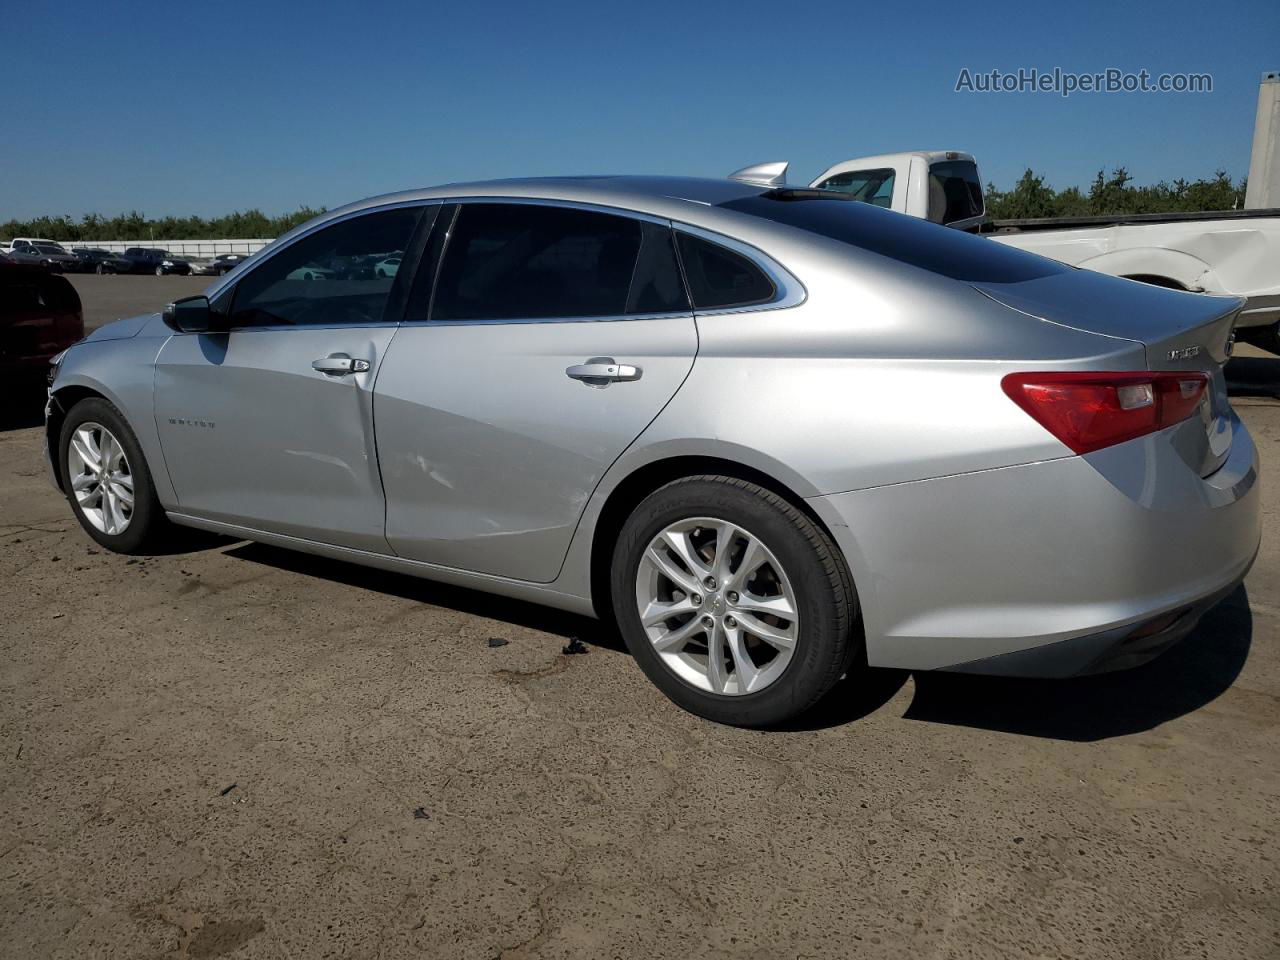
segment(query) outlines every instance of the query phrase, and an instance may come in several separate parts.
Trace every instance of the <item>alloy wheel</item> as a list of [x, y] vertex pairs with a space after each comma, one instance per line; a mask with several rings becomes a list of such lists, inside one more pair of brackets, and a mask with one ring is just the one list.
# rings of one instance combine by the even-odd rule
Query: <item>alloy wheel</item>
[[732, 697], [757, 693], [778, 680], [792, 660], [799, 635], [798, 601], [788, 576], [772, 551], [756, 535], [726, 520], [701, 516], [669, 524], [652, 539], [640, 560], [634, 589], [641, 625], [663, 664], [685, 682], [703, 691]]
[[98, 422], [85, 422], [74, 431], [67, 452], [68, 474], [72, 489], [83, 514], [95, 529], [112, 536], [124, 533], [132, 520], [134, 505], [134, 481], [124, 449], [114, 435]]

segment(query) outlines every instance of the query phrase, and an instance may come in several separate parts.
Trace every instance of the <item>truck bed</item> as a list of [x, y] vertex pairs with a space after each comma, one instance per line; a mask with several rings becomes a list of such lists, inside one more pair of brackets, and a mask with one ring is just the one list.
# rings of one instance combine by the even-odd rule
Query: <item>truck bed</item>
[[1090, 216], [996, 220], [988, 221], [979, 228], [979, 233], [1019, 233], [1039, 230], [1080, 228], [1136, 224], [1149, 224], [1219, 220], [1246, 220], [1255, 218], [1280, 217], [1280, 208], [1262, 209], [1134, 214], [1119, 214]]

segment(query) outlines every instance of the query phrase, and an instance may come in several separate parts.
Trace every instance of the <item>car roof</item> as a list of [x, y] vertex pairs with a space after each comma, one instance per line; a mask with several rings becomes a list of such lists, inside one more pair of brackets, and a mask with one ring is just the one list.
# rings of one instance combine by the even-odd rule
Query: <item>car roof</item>
[[743, 197], [757, 195], [768, 188], [759, 185], [724, 179], [663, 176], [603, 175], [518, 178], [454, 183], [375, 196], [330, 211], [325, 216], [337, 216], [367, 208], [417, 200], [498, 197], [567, 201], [609, 206], [661, 216], [672, 216], [696, 206], [712, 206]]

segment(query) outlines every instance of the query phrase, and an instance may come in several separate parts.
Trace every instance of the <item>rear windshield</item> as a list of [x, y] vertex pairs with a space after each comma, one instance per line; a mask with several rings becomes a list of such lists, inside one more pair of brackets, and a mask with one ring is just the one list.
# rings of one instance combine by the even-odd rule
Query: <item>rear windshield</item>
[[1000, 244], [989, 239], [839, 197], [815, 198], [812, 191], [798, 196], [788, 191], [773, 191], [721, 203], [723, 208], [797, 228], [960, 281], [990, 283], [1014, 283], [1062, 273], [1072, 269], [1057, 262]]
[[929, 170], [929, 211], [931, 220], [945, 224], [980, 216], [985, 212], [981, 187], [976, 166], [972, 161], [957, 160], [934, 163]]

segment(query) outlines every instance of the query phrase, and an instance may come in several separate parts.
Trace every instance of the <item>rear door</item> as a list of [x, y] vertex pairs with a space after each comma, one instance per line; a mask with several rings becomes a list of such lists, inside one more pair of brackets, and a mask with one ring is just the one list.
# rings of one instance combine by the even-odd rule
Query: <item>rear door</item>
[[229, 303], [230, 332], [174, 335], [166, 342], [156, 362], [156, 419], [168, 471], [184, 514], [331, 544], [385, 553], [384, 506], [373, 435], [373, 386], [404, 304], [396, 278], [378, 277], [371, 271], [310, 271], [307, 266], [322, 262], [353, 263], [374, 252], [406, 250], [423, 210], [411, 205], [353, 215], [303, 236], [260, 263], [236, 283]]
[[556, 578], [586, 501], [608, 468], [670, 400], [692, 367], [697, 345], [696, 329], [676, 260], [670, 223], [573, 206], [513, 201], [475, 201], [443, 210], [411, 296], [408, 316], [384, 361], [376, 389], [376, 438], [387, 502], [387, 539], [397, 554], [454, 568], [539, 582]]

